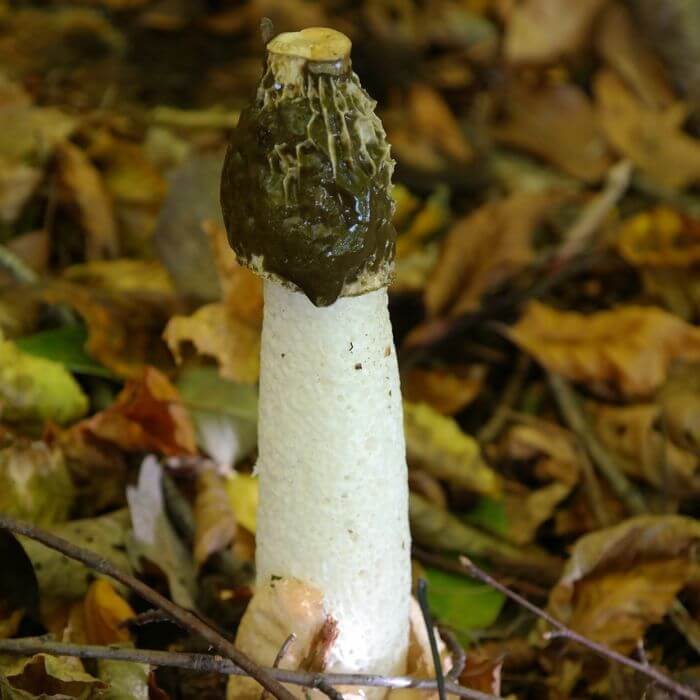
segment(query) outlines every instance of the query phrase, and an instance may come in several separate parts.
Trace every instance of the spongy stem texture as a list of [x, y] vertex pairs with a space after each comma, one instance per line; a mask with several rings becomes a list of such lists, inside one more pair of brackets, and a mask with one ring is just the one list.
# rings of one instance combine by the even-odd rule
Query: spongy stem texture
[[259, 462], [260, 494], [256, 552], [258, 585], [267, 585], [275, 576], [299, 578], [323, 591], [327, 612], [338, 621], [339, 634], [329, 657], [327, 671], [403, 673], [409, 632], [410, 558], [407, 475], [399, 377], [385, 288], [354, 297], [344, 297], [327, 307], [316, 307], [303, 294], [266, 280], [264, 321], [262, 335], [259, 419]]

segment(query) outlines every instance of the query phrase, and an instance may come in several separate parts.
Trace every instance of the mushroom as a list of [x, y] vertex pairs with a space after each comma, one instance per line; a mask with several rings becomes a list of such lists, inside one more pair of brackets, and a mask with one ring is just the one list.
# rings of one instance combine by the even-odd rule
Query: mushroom
[[337, 635], [324, 658], [326, 671], [395, 674], [404, 670], [408, 642], [411, 576], [407, 476], [398, 367], [388, 309], [387, 287], [392, 273], [395, 242], [390, 191], [393, 166], [386, 136], [372, 101], [351, 69], [349, 38], [331, 29], [315, 28], [279, 35], [267, 44], [266, 66], [253, 103], [244, 110], [228, 148], [221, 180], [221, 200], [229, 241], [239, 260], [264, 278], [264, 316], [261, 347], [259, 418], [259, 499], [256, 558], [258, 595], [281, 579], [300, 581], [321, 593], [326, 614], [336, 625]]

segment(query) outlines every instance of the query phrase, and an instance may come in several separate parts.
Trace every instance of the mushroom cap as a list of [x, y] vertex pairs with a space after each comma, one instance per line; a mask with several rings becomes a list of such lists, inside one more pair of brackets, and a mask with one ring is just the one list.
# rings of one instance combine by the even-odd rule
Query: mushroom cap
[[254, 100], [242, 113], [227, 150], [221, 181], [221, 204], [230, 243], [240, 262], [263, 276], [303, 291], [316, 306], [331, 305], [338, 297], [361, 294], [387, 285], [392, 273], [396, 234], [392, 224], [393, 204], [390, 192], [393, 163], [384, 130], [374, 111], [376, 104], [364, 91], [350, 65], [350, 39], [332, 29], [312, 28], [298, 32], [281, 34], [269, 42], [266, 67]]

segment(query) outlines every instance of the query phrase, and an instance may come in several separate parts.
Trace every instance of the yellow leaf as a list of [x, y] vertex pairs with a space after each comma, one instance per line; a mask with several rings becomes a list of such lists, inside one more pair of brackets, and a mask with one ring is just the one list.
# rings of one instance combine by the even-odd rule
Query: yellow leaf
[[221, 550], [230, 544], [236, 534], [236, 522], [232, 509], [231, 500], [227, 492], [226, 485], [222, 477], [213, 469], [205, 469], [199, 475], [197, 481], [197, 492], [194, 509], [195, 525], [194, 553], [195, 561], [200, 565], [205, 562], [210, 555]]
[[611, 310], [588, 314], [560, 311], [534, 301], [529, 305], [517, 324], [510, 329], [509, 335], [518, 345], [531, 354], [548, 369], [572, 380], [585, 383], [593, 390], [604, 395], [615, 393], [628, 397], [643, 397], [658, 389], [665, 381], [670, 363], [676, 359], [700, 359], [700, 329], [657, 307], [624, 306]]
[[233, 381], [251, 383], [257, 381], [259, 370], [260, 330], [237, 319], [223, 303], [213, 303], [202, 306], [190, 316], [176, 316], [171, 319], [162, 335], [178, 363], [182, 361], [182, 345], [190, 342], [199, 354], [214, 358], [218, 363], [222, 376]]
[[249, 475], [235, 472], [228, 478], [226, 486], [234, 516], [237, 522], [254, 534], [256, 531], [256, 524], [258, 500], [258, 478]]
[[134, 617], [135, 613], [129, 604], [118, 594], [106, 579], [96, 579], [89, 588], [84, 601], [85, 627], [87, 642], [91, 644], [106, 645], [130, 641], [129, 628], [120, 626], [124, 622]]
[[608, 71], [603, 71], [596, 77], [594, 88], [601, 125], [610, 144], [632, 161], [652, 181], [663, 188], [681, 189], [700, 181], [700, 142], [683, 132], [681, 127], [687, 111], [682, 104], [674, 104], [660, 112], [648, 107], [632, 93], [616, 75]]
[[688, 267], [700, 261], [700, 221], [690, 219], [665, 206], [660, 206], [647, 212], [640, 213], [624, 222], [619, 232], [617, 246], [620, 253], [630, 264], [639, 266]]
[[442, 415], [426, 404], [414, 404], [404, 401], [404, 418], [407, 452], [407, 458], [410, 464], [421, 469], [435, 477], [467, 490], [487, 495], [492, 495], [500, 492], [500, 478], [482, 460], [478, 443], [470, 436], [462, 432], [457, 423], [451, 418]]
[[449, 223], [451, 216], [449, 205], [449, 191], [446, 187], [442, 186], [437, 188], [413, 219], [404, 232], [398, 237], [396, 255], [399, 259], [404, 258], [411, 252], [416, 250], [426, 239], [437, 233]]

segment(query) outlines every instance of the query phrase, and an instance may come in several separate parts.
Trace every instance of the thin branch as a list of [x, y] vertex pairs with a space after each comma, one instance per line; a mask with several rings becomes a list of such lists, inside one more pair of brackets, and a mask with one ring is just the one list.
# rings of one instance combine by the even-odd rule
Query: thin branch
[[174, 603], [141, 581], [115, 567], [113, 563], [98, 555], [30, 524], [0, 514], [0, 527], [37, 541], [71, 558], [81, 562], [90, 568], [112, 578], [126, 586], [142, 598], [165, 612], [175, 621], [192, 633], [201, 637], [209, 643], [214, 650], [234, 661], [237, 665], [269, 691], [277, 700], [294, 700], [294, 696], [272, 676], [235, 647], [215, 630], [200, 620], [196, 615]]
[[659, 685], [688, 700], [700, 700], [700, 696], [692, 689], [677, 682], [652, 666], [640, 662], [625, 656], [604, 645], [583, 636], [566, 626], [544, 610], [535, 605], [491, 576], [463, 555], [459, 560], [472, 577], [492, 587], [549, 624], [556, 631], [547, 638], [561, 637], [580, 644], [596, 654], [630, 668], [648, 677]]
[[[70, 644], [39, 638], [0, 640], [0, 653], [27, 655], [43, 653], [59, 656], [69, 656], [87, 659], [105, 659], [134, 662], [154, 666], [181, 668], [204, 673], [219, 673], [227, 675], [246, 675], [248, 674], [229, 660], [217, 655], [159, 651], [138, 649], [131, 647], [117, 647]], [[422, 679], [403, 676], [388, 676], [357, 674], [328, 674], [294, 671], [263, 667], [263, 671], [279, 682], [317, 689], [320, 682], [341, 686], [356, 686], [424, 690], [437, 690], [436, 679]], [[451, 681], [445, 683], [448, 693], [471, 700], [499, 700], [496, 696], [463, 687]]]
[[[296, 634], [292, 632], [288, 636], [283, 643], [278, 651], [274, 660], [272, 668], [277, 669], [287, 653], [291, 644], [297, 639]], [[267, 690], [263, 689], [259, 700], [268, 700], [269, 694]]]
[[444, 675], [436, 638], [434, 626], [427, 597], [427, 583], [424, 578], [419, 578], [417, 588], [417, 597], [425, 623], [435, 670], [439, 699], [442, 700], [447, 700]]
[[587, 420], [580, 407], [577, 395], [565, 379], [559, 375], [548, 373], [548, 382], [563, 417], [570, 429], [576, 434], [615, 493], [622, 501], [629, 512], [636, 515], [644, 514], [648, 511], [645, 501], [641, 494], [625, 475], [617, 459], [604, 448], [590, 427]]
[[450, 680], [457, 681], [464, 669], [466, 664], [466, 652], [453, 633], [448, 629], [442, 626], [438, 625], [441, 636], [452, 657], [452, 666], [449, 671], [445, 674], [445, 679]]

